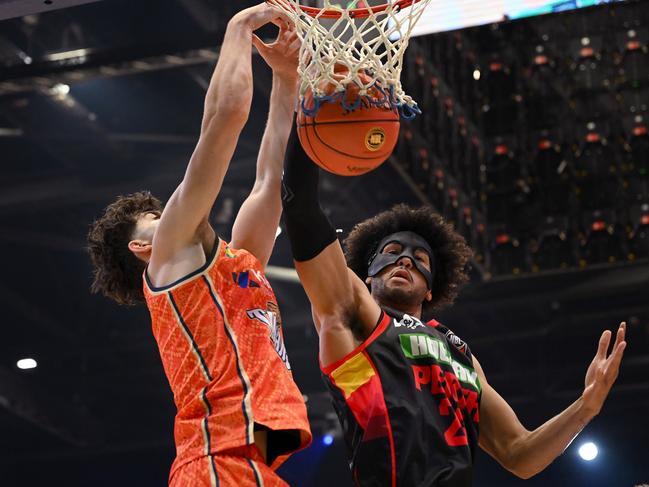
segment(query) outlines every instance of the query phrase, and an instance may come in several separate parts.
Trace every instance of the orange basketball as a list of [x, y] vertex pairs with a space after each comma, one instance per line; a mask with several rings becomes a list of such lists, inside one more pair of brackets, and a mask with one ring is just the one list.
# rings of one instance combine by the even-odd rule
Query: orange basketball
[[[397, 142], [400, 126], [399, 110], [390, 108], [387, 102], [380, 106], [374, 106], [364, 99], [355, 110], [346, 110], [340, 102], [323, 102], [315, 117], [306, 116], [300, 107], [297, 119], [299, 139], [305, 151], [314, 162], [327, 171], [343, 176], [357, 176], [376, 169], [391, 155]], [[358, 99], [358, 89], [355, 85], [352, 89], [348, 89], [345, 99], [349, 106], [355, 105]], [[304, 107], [314, 107], [313, 97], [310, 93], [305, 96]], [[372, 88], [369, 95], [372, 99]]]

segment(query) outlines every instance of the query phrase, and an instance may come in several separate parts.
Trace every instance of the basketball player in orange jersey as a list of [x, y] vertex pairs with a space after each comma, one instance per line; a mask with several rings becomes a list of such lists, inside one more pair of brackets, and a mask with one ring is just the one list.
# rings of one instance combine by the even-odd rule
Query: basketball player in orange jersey
[[584, 393], [568, 408], [532, 432], [524, 428], [507, 402], [490, 386], [479, 363], [465, 342], [436, 320], [422, 322], [422, 313], [450, 305], [467, 278], [465, 267], [471, 253], [464, 240], [429, 207], [415, 209], [401, 205], [358, 224], [345, 241], [346, 255], [318, 201], [318, 169], [309, 159], [293, 133], [284, 176], [284, 216], [298, 274], [311, 303], [315, 326], [320, 338], [320, 366], [345, 434], [353, 480], [357, 485], [419, 487], [471, 487], [473, 479], [473, 465], [478, 444], [515, 475], [528, 479], [548, 466], [600, 410], [616, 378], [626, 344], [624, 322], [619, 327], [611, 354], [607, 354], [612, 332], [603, 332], [596, 355], [586, 373]]
[[[287, 485], [273, 472], [291, 453], [308, 445], [311, 439], [303, 397], [293, 381], [283, 339], [280, 316], [272, 289], [263, 274], [272, 251], [281, 212], [280, 188], [283, 160], [294, 112], [299, 41], [294, 31], [276, 11], [265, 3], [238, 13], [228, 24], [219, 59], [207, 93], [200, 137], [183, 179], [165, 207], [147, 191], [117, 199], [94, 224], [89, 235], [89, 249], [95, 268], [94, 288], [123, 305], [145, 301], [150, 311], [153, 331], [177, 408], [174, 432], [177, 454], [171, 470], [169, 484], [178, 487]], [[253, 43], [274, 71], [268, 125], [260, 148], [255, 186], [236, 217], [230, 244], [220, 239], [207, 221], [221, 186], [241, 131], [248, 117], [253, 91], [251, 57]], [[252, 31], [270, 22], [280, 25], [279, 37], [273, 44], [264, 44]]]

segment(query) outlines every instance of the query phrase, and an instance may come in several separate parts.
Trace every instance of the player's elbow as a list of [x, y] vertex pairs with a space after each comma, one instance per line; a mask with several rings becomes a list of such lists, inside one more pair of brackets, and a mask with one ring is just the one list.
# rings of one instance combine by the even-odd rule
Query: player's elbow
[[219, 101], [214, 109], [209, 118], [209, 122], [217, 122], [220, 124], [226, 124], [232, 126], [238, 125], [243, 126], [247, 121], [249, 114], [249, 109], [245, 104], [239, 103], [235, 100], [230, 99], [230, 100]]
[[513, 474], [521, 479], [526, 480], [530, 479], [538, 473], [538, 471], [525, 467], [520, 467], [510, 468], [509, 471]]
[[[200, 141], [211, 141], [218, 140], [226, 134], [230, 134], [237, 137], [243, 129], [247, 120], [248, 114], [246, 111], [235, 107], [226, 107], [210, 111], [206, 111], [203, 117], [201, 128]], [[213, 143], [207, 142], [211, 145]]]
[[506, 469], [516, 476], [524, 480], [529, 479], [538, 474], [542, 470], [541, 466], [537, 465], [533, 458], [525, 455], [521, 452], [509, 453], [507, 460], [501, 462]]
[[202, 129], [203, 133], [211, 128], [216, 128], [221, 131], [226, 127], [229, 129], [243, 128], [249, 116], [250, 108], [250, 103], [246, 100], [245, 96], [241, 96], [245, 89], [240, 90], [235, 90], [231, 93], [224, 93], [219, 97], [215, 103], [205, 105], [203, 118]]
[[490, 452], [495, 459], [507, 470], [514, 475], [525, 480], [529, 479], [539, 473], [542, 469], [537, 463], [537, 459], [535, 455], [531, 455], [530, 449], [527, 441], [529, 438], [529, 432], [524, 432], [513, 438], [506, 439], [502, 438], [500, 442], [496, 445], [491, 445]]

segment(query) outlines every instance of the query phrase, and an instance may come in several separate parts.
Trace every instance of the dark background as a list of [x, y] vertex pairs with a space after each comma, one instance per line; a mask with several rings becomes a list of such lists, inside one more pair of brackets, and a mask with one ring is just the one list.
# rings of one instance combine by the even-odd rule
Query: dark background
[[[649, 3], [631, 2], [429, 36], [411, 42], [402, 79], [425, 113], [414, 122], [403, 124], [401, 140], [393, 158], [374, 173], [359, 178], [324, 177], [322, 199], [333, 222], [346, 234], [355, 223], [399, 202], [432, 204], [462, 232], [475, 250], [471, 281], [454, 307], [436, 317], [469, 342], [491, 382], [530, 429], [539, 425], [578, 398], [601, 331], [627, 320], [629, 342], [619, 379], [600, 415], [549, 469], [524, 484], [532, 486], [623, 487], [649, 481], [649, 380], [649, 271], [648, 142], [645, 128], [649, 78], [647, 58]], [[0, 370], [0, 486], [63, 485], [165, 485], [174, 452], [172, 433], [174, 407], [144, 308], [121, 308], [88, 290], [92, 273], [84, 247], [89, 224], [116, 195], [147, 189], [166, 199], [178, 184], [198, 136], [203, 98], [228, 18], [250, 1], [183, 0], [145, 1], [107, 0], [82, 6], [0, 21], [0, 252], [2, 256]], [[317, 343], [306, 298], [298, 284], [271, 272], [270, 277], [282, 310], [285, 336], [296, 381], [307, 398], [315, 438], [312, 448], [293, 457], [280, 471], [293, 486], [349, 485], [344, 447], [317, 369]], [[265, 122], [271, 75], [259, 57], [254, 57], [255, 95], [251, 115], [211, 219], [217, 229], [227, 239], [236, 211], [252, 186], [257, 148]], [[476, 487], [523, 485], [482, 453], [476, 463]], [[286, 235], [279, 236], [271, 266], [292, 266]], [[580, 461], [575, 448], [587, 439], [597, 442], [601, 455], [592, 463]], [[15, 363], [26, 356], [36, 358], [39, 368], [21, 372]], [[321, 443], [325, 432], [337, 437], [330, 448]]]

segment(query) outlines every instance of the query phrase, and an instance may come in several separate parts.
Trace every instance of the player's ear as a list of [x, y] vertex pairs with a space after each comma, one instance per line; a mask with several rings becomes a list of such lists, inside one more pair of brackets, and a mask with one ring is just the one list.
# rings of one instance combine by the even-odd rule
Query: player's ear
[[146, 241], [142, 240], [131, 240], [128, 245], [129, 250], [141, 261], [148, 262], [151, 256], [152, 250], [152, 246], [151, 242]]

